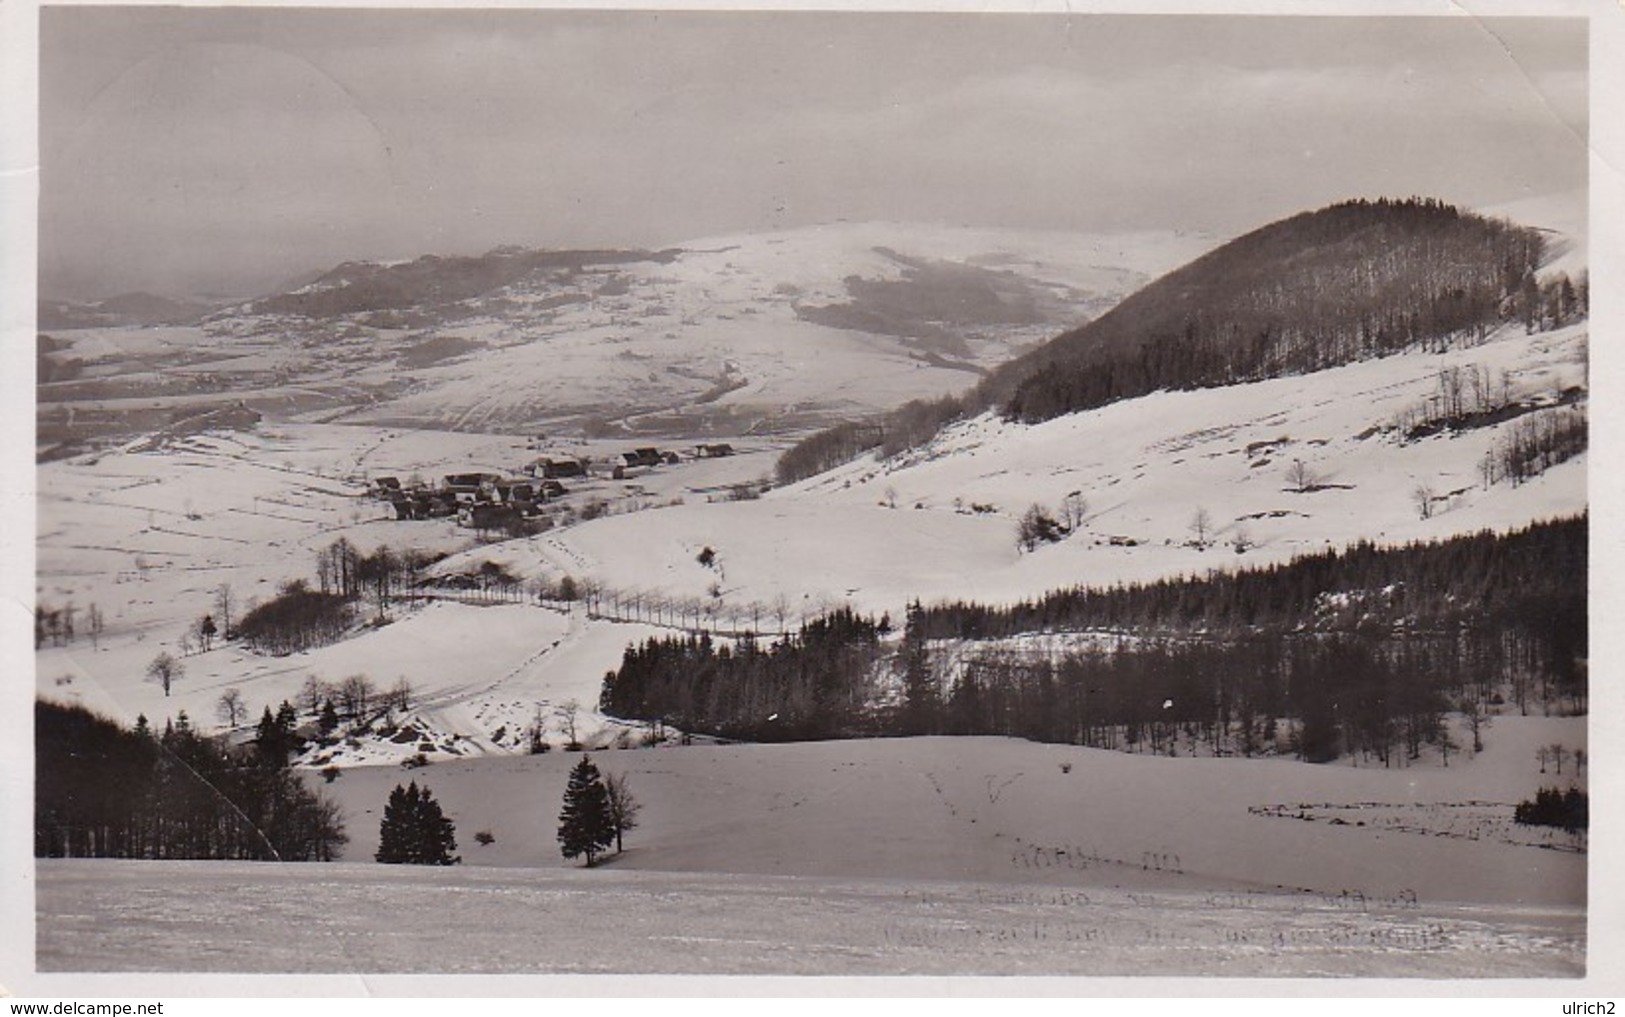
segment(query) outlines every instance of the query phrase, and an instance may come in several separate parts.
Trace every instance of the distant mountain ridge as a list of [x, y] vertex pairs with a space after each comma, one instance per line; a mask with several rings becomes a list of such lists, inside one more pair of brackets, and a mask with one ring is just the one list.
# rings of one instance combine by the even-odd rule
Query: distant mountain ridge
[[448, 256], [426, 255], [405, 263], [346, 262], [317, 276], [314, 281], [293, 290], [249, 302], [241, 311], [258, 314], [298, 314], [314, 318], [327, 318], [360, 312], [438, 306], [488, 295], [538, 272], [582, 273], [592, 266], [620, 265], [637, 262], [668, 263], [679, 253], [674, 250], [655, 252], [636, 250], [533, 250], [515, 247], [500, 247], [479, 256]]
[[[701, 238], [665, 250], [499, 248], [476, 256], [431, 255], [395, 262], [351, 261], [293, 279], [279, 292], [214, 308], [184, 327], [126, 335], [137, 323], [92, 310], [43, 320], [56, 345], [45, 353], [55, 363], [79, 362], [92, 382], [55, 385], [41, 396], [55, 433], [76, 439], [86, 417], [69, 414], [74, 402], [115, 400], [244, 401], [270, 416], [474, 431], [716, 436], [798, 431], [958, 390], [1022, 350], [1107, 309], [1146, 280], [1212, 246], [1209, 236], [1169, 231], [1105, 235], [889, 222], [844, 223]], [[54, 368], [41, 378], [68, 381]]]
[[122, 294], [99, 301], [87, 302], [41, 299], [37, 304], [38, 327], [42, 329], [68, 329], [125, 326], [146, 327], [165, 325], [188, 325], [196, 323], [213, 309], [210, 305], [194, 301], [180, 300], [143, 292]]

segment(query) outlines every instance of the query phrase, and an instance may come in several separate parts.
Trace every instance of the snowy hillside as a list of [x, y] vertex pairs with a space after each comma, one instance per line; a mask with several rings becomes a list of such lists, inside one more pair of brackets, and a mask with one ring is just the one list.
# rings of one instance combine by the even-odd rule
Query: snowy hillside
[[1548, 259], [1542, 266], [1542, 274], [1563, 272], [1575, 277], [1589, 266], [1589, 247], [1588, 194], [1583, 190], [1552, 194], [1536, 195], [1502, 204], [1478, 209], [1482, 214], [1498, 217], [1527, 225], [1542, 232], [1548, 239]]
[[[1411, 353], [1292, 378], [1192, 392], [1164, 393], [1030, 426], [983, 417], [952, 427], [927, 447], [883, 463], [870, 457], [750, 503], [661, 509], [654, 517], [620, 516], [576, 527], [549, 544], [566, 546], [611, 587], [652, 587], [688, 597], [704, 592], [717, 576], [694, 561], [699, 549], [712, 547], [725, 571], [723, 598], [770, 603], [780, 597], [898, 613], [909, 599], [968, 598], [1003, 603], [1078, 583], [1103, 584], [1266, 564], [1364, 539], [1396, 544], [1488, 528], [1502, 530], [1585, 509], [1585, 457], [1578, 457], [1521, 486], [1482, 484], [1480, 464], [1512, 423], [1406, 441], [1399, 421], [1436, 392], [1441, 369], [1479, 365], [1529, 398], [1555, 403], [1561, 391], [1585, 385], [1586, 325], [1531, 336], [1507, 327], [1483, 345], [1442, 354]], [[1080, 527], [1063, 541], [1025, 553], [1017, 546], [1017, 520], [1035, 502], [1058, 516], [1074, 491], [1087, 503]], [[1209, 520], [1206, 548], [1194, 546], [1193, 518], [1204, 509]], [[538, 565], [565, 570], [569, 564], [543, 545]], [[1429, 518], [1421, 518], [1415, 492], [1431, 490]], [[1299, 462], [1310, 484], [1293, 481]]]
[[[1212, 246], [1208, 236], [1158, 233], [1099, 236], [886, 223], [839, 224], [773, 233], [707, 238], [656, 256], [614, 251], [537, 268], [468, 297], [472, 283], [459, 275], [453, 299], [436, 301], [436, 268], [454, 260], [425, 258], [408, 266], [348, 265], [323, 276], [329, 289], [372, 285], [384, 291], [368, 309], [317, 315], [292, 312], [294, 295], [235, 306], [191, 327], [66, 329], [52, 334], [54, 363], [74, 363], [78, 374], [40, 386], [41, 446], [156, 427], [152, 412], [241, 400], [276, 419], [312, 419], [520, 433], [559, 426], [617, 434], [621, 429], [688, 436], [747, 431], [783, 432], [963, 389], [1016, 352], [1109, 307], [1145, 281]], [[389, 278], [412, 267], [408, 281]]]
[[[411, 715], [455, 752], [511, 751], [540, 709], [553, 738], [563, 743], [562, 719], [553, 711], [573, 699], [583, 705], [579, 735], [592, 739], [615, 736], [591, 715], [603, 672], [618, 662], [623, 645], [652, 631], [503, 602], [437, 602], [332, 646], [286, 657], [261, 656], [222, 640], [206, 653], [182, 643], [187, 630], [205, 613], [219, 613], [218, 590], [231, 589], [236, 618], [292, 579], [313, 581], [317, 552], [342, 537], [367, 554], [378, 547], [455, 555], [444, 568], [512, 557], [513, 544], [485, 544], [450, 519], [399, 524], [387, 504], [365, 497], [364, 478], [384, 474], [437, 476], [455, 470], [514, 470], [537, 455], [523, 440], [507, 437], [314, 425], [261, 426], [248, 432], [211, 433], [163, 442], [135, 442], [122, 450], [40, 466], [39, 592], [41, 605], [74, 613], [77, 638], [60, 646], [48, 639], [36, 657], [37, 688], [53, 698], [80, 703], [129, 723], [144, 714], [159, 726], [183, 710], [202, 727], [215, 728], [217, 700], [227, 688], [239, 689], [254, 721], [263, 707], [294, 699], [308, 677], [335, 682], [360, 672], [385, 688], [403, 678], [418, 691]], [[578, 503], [596, 495], [630, 507], [655, 498], [695, 497], [756, 478], [771, 469], [772, 447], [741, 446], [739, 454], [621, 483], [579, 484]], [[417, 751], [416, 743], [341, 747], [329, 763], [391, 762]], [[144, 671], [159, 652], [177, 656], [186, 672], [167, 695]], [[93, 605], [104, 621], [94, 640], [88, 618]], [[569, 450], [609, 454], [588, 443]]]
[[[931, 446], [886, 464], [867, 460], [753, 501], [711, 501], [726, 486], [770, 470], [772, 446], [722, 460], [698, 460], [596, 488], [617, 511], [523, 540], [485, 544], [450, 521], [392, 522], [385, 504], [362, 497], [361, 476], [511, 467], [533, 455], [518, 438], [304, 425], [198, 438], [41, 467], [40, 595], [51, 605], [76, 604], [81, 616], [79, 640], [38, 654], [38, 686], [44, 694], [81, 701], [130, 722], [141, 712], [157, 722], [182, 708], [206, 726], [224, 689], [239, 688], [252, 713], [296, 694], [309, 675], [331, 682], [362, 672], [384, 687], [404, 677], [419, 693], [415, 715], [450, 754], [512, 750], [540, 707], [551, 739], [563, 743], [560, 705], [575, 699], [589, 745], [614, 740], [618, 729], [593, 715], [600, 680], [628, 643], [680, 623], [775, 632], [842, 603], [899, 618], [910, 599], [970, 598], [1000, 604], [1078, 583], [1101, 584], [1264, 564], [1362, 539], [1392, 544], [1573, 514], [1586, 508], [1585, 455], [1520, 486], [1481, 484], [1480, 461], [1517, 421], [1406, 441], [1396, 423], [1437, 389], [1440, 368], [1481, 364], [1532, 401], [1584, 384], [1585, 325], [1533, 336], [1507, 328], [1483, 345], [1442, 355], [1415, 353], [1254, 385], [1147, 397], [1029, 427], [984, 417], [952, 428]], [[450, 553], [434, 570], [445, 577], [497, 562], [524, 580], [592, 579], [635, 625], [558, 614], [535, 606], [442, 602], [335, 645], [285, 658], [264, 658], [229, 644], [182, 658], [188, 674], [166, 698], [143, 669], [213, 605], [218, 586], [231, 584], [240, 610], [289, 579], [312, 578], [316, 551], [342, 536], [366, 552], [381, 545]], [[1016, 519], [1034, 502], [1058, 512], [1075, 490], [1088, 502], [1080, 527], [1066, 539], [1025, 552], [1017, 546]], [[344, 747], [338, 762], [392, 761], [416, 751], [416, 744]], [[108, 621], [96, 648], [84, 641], [83, 611], [95, 602]], [[1192, 517], [1203, 509], [1210, 520], [1209, 546], [1193, 547]], [[1429, 519], [1422, 519], [1414, 494], [1420, 485], [1434, 492]], [[1314, 483], [1294, 483], [1298, 462]]]

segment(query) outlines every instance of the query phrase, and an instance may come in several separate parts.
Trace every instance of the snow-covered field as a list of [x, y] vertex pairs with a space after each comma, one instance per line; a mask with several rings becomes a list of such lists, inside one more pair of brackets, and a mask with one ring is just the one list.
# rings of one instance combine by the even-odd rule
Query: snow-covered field
[[246, 863], [150, 863], [43, 861], [39, 866], [38, 971], [488, 974], [867, 975], [1084, 975], [1310, 977], [1529, 978], [1576, 977], [1584, 973], [1584, 916], [1572, 907], [1431, 905], [1165, 890], [1024, 886], [592, 870], [432, 869], [339, 863], [319, 869]]
[[[1579, 975], [1584, 969], [1585, 856], [1499, 837], [1435, 836], [1425, 825], [1451, 802], [1497, 800], [1504, 811], [1542, 782], [1533, 747], [1555, 741], [1584, 745], [1585, 720], [1502, 717], [1481, 756], [1396, 770], [1267, 760], [1168, 759], [991, 738], [934, 738], [760, 746], [680, 746], [594, 753], [604, 771], [625, 774], [645, 807], [622, 855], [589, 872], [562, 859], [552, 833], [572, 753], [439, 763], [407, 773], [393, 767], [348, 768], [324, 789], [343, 805], [352, 841], [337, 865], [42, 861], [37, 868], [41, 970], [410, 971], [863, 974], [1176, 974], [1482, 977]], [[410, 872], [368, 864], [388, 789], [410, 777], [429, 787], [456, 824], [462, 867]], [[1277, 818], [1265, 810], [1299, 811], [1307, 803], [1341, 803], [1346, 823]], [[1410, 816], [1403, 828], [1381, 818]]]

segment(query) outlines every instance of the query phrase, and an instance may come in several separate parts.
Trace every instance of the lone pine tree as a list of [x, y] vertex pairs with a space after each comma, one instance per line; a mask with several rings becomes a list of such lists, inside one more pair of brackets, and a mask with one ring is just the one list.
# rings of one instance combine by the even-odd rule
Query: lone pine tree
[[399, 785], [391, 792], [380, 827], [380, 843], [375, 858], [380, 863], [452, 865], [462, 860], [452, 854], [456, 849], [454, 825], [444, 814], [427, 787], [420, 789], [413, 780], [405, 789]]
[[939, 689], [932, 669], [923, 626], [923, 607], [916, 601], [908, 605], [904, 641], [904, 673], [903, 680], [904, 702], [900, 720], [901, 733], [909, 735], [936, 734], [941, 708]]
[[588, 867], [592, 867], [596, 855], [616, 841], [616, 826], [611, 808], [609, 792], [598, 769], [584, 754], [571, 772], [564, 794], [557, 835], [564, 858], [571, 859], [584, 855]]

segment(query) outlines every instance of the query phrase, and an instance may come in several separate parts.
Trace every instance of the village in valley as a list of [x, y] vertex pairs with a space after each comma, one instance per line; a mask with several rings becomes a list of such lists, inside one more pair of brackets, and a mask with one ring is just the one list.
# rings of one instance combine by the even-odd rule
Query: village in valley
[[[676, 466], [685, 460], [679, 452], [643, 446], [618, 454], [602, 466], [586, 456], [540, 456], [512, 475], [482, 472], [446, 474], [433, 486], [416, 475], [406, 478], [379, 476], [371, 479], [372, 496], [391, 505], [398, 520], [414, 520], [455, 516], [459, 525], [482, 531], [525, 531], [525, 522], [544, 515], [547, 507], [575, 492], [578, 501], [604, 488], [602, 480], [627, 481], [662, 466]], [[692, 449], [691, 458], [718, 458], [735, 455], [732, 445], [724, 442], [698, 445]]]

